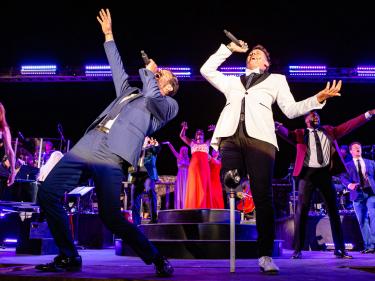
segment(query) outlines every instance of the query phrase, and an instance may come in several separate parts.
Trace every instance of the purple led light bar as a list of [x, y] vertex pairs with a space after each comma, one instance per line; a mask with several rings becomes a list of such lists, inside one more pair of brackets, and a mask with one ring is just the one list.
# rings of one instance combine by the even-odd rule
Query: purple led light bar
[[103, 76], [112, 76], [112, 74], [111, 69], [109, 65], [86, 65], [85, 68], [85, 75], [88, 76], [98, 76], [96, 77]]
[[375, 77], [375, 66], [359, 66], [356, 68], [357, 76], [364, 77]]
[[11, 238], [6, 238], [2, 241], [5, 243], [16, 243], [19, 241], [17, 239]]
[[157, 68], [161, 69], [168, 70], [172, 72], [177, 77], [179, 77], [190, 78], [192, 73], [190, 67], [176, 67], [160, 66]]
[[21, 66], [21, 74], [24, 75], [54, 75], [56, 74], [57, 66], [55, 65], [25, 65]]
[[246, 67], [243, 67], [232, 66], [228, 67], [220, 67], [220, 72], [227, 76], [239, 76], [245, 74]]
[[293, 66], [289, 66], [289, 75], [294, 76], [324, 76], [327, 74], [327, 70], [326, 66], [320, 65], [312, 66], [314, 65], [297, 65], [299, 66], [291, 65]]

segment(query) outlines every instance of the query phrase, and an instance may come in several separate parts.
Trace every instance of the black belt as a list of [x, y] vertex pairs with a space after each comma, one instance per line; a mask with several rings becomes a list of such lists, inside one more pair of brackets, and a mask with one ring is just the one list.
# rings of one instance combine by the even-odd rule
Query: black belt
[[104, 126], [100, 125], [99, 124], [96, 128], [96, 130], [106, 133], [110, 133], [109, 132], [110, 129]]

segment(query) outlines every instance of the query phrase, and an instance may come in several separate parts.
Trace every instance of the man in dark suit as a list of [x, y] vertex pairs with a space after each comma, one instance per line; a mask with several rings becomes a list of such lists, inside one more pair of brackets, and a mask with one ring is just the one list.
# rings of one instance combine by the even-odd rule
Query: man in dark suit
[[362, 158], [362, 145], [358, 142], [352, 142], [349, 147], [353, 160], [346, 163], [347, 173], [343, 173], [340, 178], [343, 185], [349, 189], [350, 193], [350, 198], [353, 203], [354, 210], [356, 214], [364, 242], [364, 250], [360, 252], [365, 254], [370, 253], [375, 253], [375, 161], [368, 159]]
[[142, 195], [145, 189], [148, 195], [149, 200], [150, 212], [151, 218], [150, 223], [157, 223], [157, 196], [155, 190], [155, 185], [158, 178], [158, 174], [156, 166], [157, 155], [160, 151], [161, 147], [156, 139], [146, 137], [142, 150], [142, 155], [141, 155], [137, 171], [135, 171], [135, 176], [133, 193], [132, 212], [133, 223], [136, 225], [141, 225], [141, 218], [140, 214], [141, 206], [141, 201]]
[[39, 190], [38, 198], [41, 206], [44, 210], [50, 230], [60, 251], [59, 255], [50, 263], [36, 266], [37, 270], [48, 271], [81, 271], [82, 261], [73, 242], [66, 213], [60, 201], [64, 194], [75, 188], [82, 176], [88, 176], [93, 178], [98, 199], [99, 215], [107, 227], [115, 234], [123, 239], [141, 258], [147, 264], [154, 263], [158, 276], [170, 276], [174, 269], [137, 227], [126, 220], [121, 212], [120, 192], [124, 175], [123, 164], [137, 165], [138, 160], [145, 137], [153, 133], [162, 127], [177, 115], [178, 109], [178, 104], [172, 97], [178, 89], [178, 82], [176, 78], [170, 71], [158, 70], [152, 59], [147, 66], [139, 71], [143, 86], [142, 90], [129, 85], [128, 75], [125, 71], [113, 38], [110, 14], [108, 10], [101, 10], [97, 18], [102, 28], [105, 38], [104, 46], [111, 68], [117, 97], [99, 116], [89, 127], [86, 133], [79, 141], [57, 164], [47, 177]]
[[291, 258], [296, 259], [302, 258], [302, 250], [305, 237], [305, 233], [312, 192], [318, 187], [328, 209], [328, 212], [335, 249], [334, 253], [337, 258], [352, 258], [345, 250], [343, 235], [340, 218], [338, 211], [336, 192], [332, 182], [332, 175], [341, 173], [346, 170], [337, 141], [337, 140], [370, 120], [375, 113], [375, 109], [358, 116], [336, 127], [326, 125], [321, 127], [320, 122], [320, 117], [316, 111], [312, 111], [304, 117], [307, 129], [298, 129], [290, 131], [279, 123], [276, 124], [276, 131], [282, 137], [296, 145], [297, 151], [293, 174], [298, 180], [298, 204], [295, 216], [294, 240], [293, 242], [294, 252]]

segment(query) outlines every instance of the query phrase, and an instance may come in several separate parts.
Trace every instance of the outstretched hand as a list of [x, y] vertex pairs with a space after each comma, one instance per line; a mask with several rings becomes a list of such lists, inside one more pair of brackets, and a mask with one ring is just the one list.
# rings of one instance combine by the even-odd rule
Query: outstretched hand
[[97, 17], [97, 19], [101, 26], [103, 33], [106, 35], [112, 34], [112, 24], [111, 17], [109, 9], [103, 10], [105, 9], [101, 9], [99, 12], [99, 14]]
[[186, 121], [185, 121], [181, 123], [182, 129], [186, 130], [187, 128], [188, 130], [188, 126]]
[[216, 127], [216, 125], [212, 124], [208, 126], [208, 131], [214, 131]]
[[321, 103], [325, 101], [326, 99], [338, 96], [342, 96], [341, 95], [339, 92], [341, 88], [342, 82], [340, 79], [336, 85], [336, 80], [333, 80], [332, 86], [330, 86], [330, 82], [327, 82], [325, 89], [324, 89], [317, 94], [317, 98], [319, 103]]

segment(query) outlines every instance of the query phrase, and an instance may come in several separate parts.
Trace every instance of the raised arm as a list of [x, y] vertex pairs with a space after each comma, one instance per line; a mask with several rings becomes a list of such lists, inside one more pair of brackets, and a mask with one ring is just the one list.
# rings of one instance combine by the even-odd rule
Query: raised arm
[[163, 144], [167, 144], [170, 149], [175, 157], [178, 158], [179, 158], [179, 154], [175, 149], [173, 145], [168, 141], [164, 142], [163, 143]]
[[282, 138], [291, 144], [294, 145], [296, 144], [296, 136], [294, 131], [291, 131], [282, 124], [282, 123], [275, 121], [275, 132]]
[[188, 128], [187, 122], [182, 122], [181, 126], [182, 126], [181, 132], [180, 133], [180, 137], [182, 141], [190, 147], [191, 145], [192, 140], [190, 138], [186, 137], [186, 131]]
[[114, 83], [116, 91], [116, 95], [119, 96], [129, 87], [128, 79], [129, 75], [125, 72], [120, 54], [119, 53], [115, 44], [112, 29], [112, 24], [111, 17], [109, 9], [101, 9], [97, 18], [98, 22], [100, 23], [103, 33], [105, 36], [105, 41], [104, 45], [107, 58], [111, 68]]
[[373, 109], [352, 119], [345, 122], [335, 127], [334, 128], [334, 134], [336, 138], [340, 138], [351, 132], [357, 128], [363, 125], [372, 119], [375, 114], [375, 109]]
[[10, 174], [7, 181], [8, 186], [12, 185], [14, 182], [16, 174], [15, 167], [15, 155], [13, 149], [11, 145], [11, 134], [9, 128], [10, 127], [5, 127], [4, 131], [3, 132], [4, 146], [6, 155], [10, 165]]
[[219, 66], [224, 63], [227, 58], [234, 52], [240, 52], [245, 53], [248, 49], [247, 45], [244, 41], [240, 41], [243, 46], [244, 47], [240, 47], [231, 42], [228, 46], [221, 44], [220, 48], [212, 55], [208, 59], [201, 68], [200, 71], [201, 75], [211, 84], [225, 95], [229, 89], [231, 85], [230, 86], [231, 77], [226, 76], [218, 70]]
[[298, 117], [303, 115], [314, 109], [321, 109], [325, 104], [325, 100], [333, 97], [340, 96], [339, 92], [341, 88], [341, 79], [337, 84], [334, 79], [332, 85], [327, 81], [326, 87], [315, 95], [298, 102], [296, 102], [291, 92], [288, 84], [284, 75], [281, 79], [279, 81], [279, 92], [277, 96], [277, 103], [284, 114], [290, 119]]

